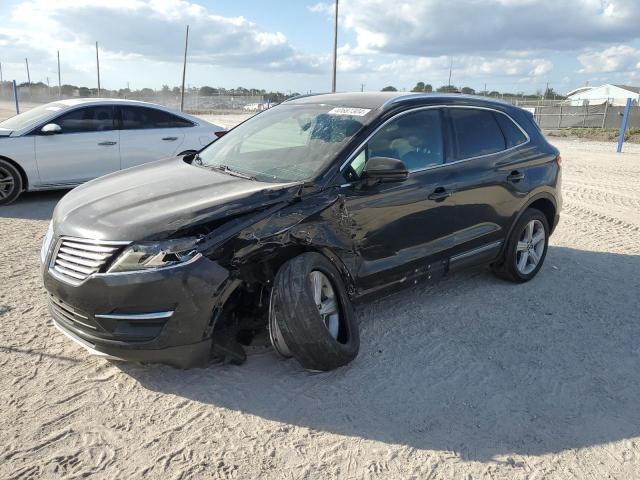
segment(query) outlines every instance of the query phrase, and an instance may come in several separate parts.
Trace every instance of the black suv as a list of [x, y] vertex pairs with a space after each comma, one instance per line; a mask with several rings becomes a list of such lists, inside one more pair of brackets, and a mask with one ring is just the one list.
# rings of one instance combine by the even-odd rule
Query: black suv
[[359, 338], [352, 302], [421, 280], [432, 281], [456, 269], [487, 263], [499, 277], [522, 283], [535, 276], [543, 264], [549, 238], [559, 220], [561, 163], [558, 150], [545, 140], [529, 112], [503, 103], [463, 95], [362, 93], [301, 96], [254, 116], [196, 154], [163, 160], [102, 177], [73, 190], [58, 203], [42, 249], [43, 277], [56, 327], [94, 353], [123, 359], [164, 362], [181, 367], [205, 365], [213, 351], [237, 361], [243, 358], [242, 346], [258, 329], [267, 327], [272, 344], [281, 355], [295, 357], [308, 370], [328, 370], [347, 363], [358, 354]]

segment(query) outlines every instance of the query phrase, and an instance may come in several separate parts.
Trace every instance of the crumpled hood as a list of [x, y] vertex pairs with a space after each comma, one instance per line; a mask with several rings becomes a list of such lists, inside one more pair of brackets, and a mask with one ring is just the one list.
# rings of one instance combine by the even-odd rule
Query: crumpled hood
[[161, 239], [183, 227], [221, 218], [228, 215], [247, 211], [284, 200], [293, 195], [295, 183], [266, 183], [235, 177], [222, 172], [198, 167], [185, 163], [180, 157], [146, 164], [102, 177], [87, 183], [73, 190], [63, 197], [54, 211], [53, 220], [55, 234], [103, 240], [137, 241], [147, 239]]

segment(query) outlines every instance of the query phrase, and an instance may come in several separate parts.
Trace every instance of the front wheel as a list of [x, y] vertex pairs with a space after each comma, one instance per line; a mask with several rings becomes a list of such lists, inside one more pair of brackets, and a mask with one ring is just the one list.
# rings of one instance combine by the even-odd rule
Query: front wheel
[[549, 226], [545, 215], [537, 209], [529, 208], [519, 219], [507, 243], [503, 257], [500, 261], [492, 265], [493, 272], [500, 277], [516, 283], [521, 283], [531, 280], [538, 272], [542, 266], [547, 253], [549, 236]]
[[0, 162], [0, 206], [10, 204], [19, 197], [23, 187], [21, 175], [14, 165], [1, 159]]
[[327, 258], [317, 253], [302, 254], [285, 263], [277, 273], [271, 295], [269, 318], [269, 331], [272, 344], [278, 353], [286, 357], [295, 357], [305, 369], [326, 371], [345, 365], [355, 358], [359, 349], [359, 335], [354, 313], [340, 274]]

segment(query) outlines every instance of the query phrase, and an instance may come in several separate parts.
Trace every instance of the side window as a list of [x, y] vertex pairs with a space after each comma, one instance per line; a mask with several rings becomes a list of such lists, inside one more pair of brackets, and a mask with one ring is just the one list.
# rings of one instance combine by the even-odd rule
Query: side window
[[506, 147], [505, 139], [499, 126], [492, 112], [488, 110], [475, 109], [471, 108], [449, 108], [455, 140], [457, 147], [457, 158], [462, 159], [469, 158], [494, 153], [504, 150]]
[[82, 133], [104, 131], [114, 130], [114, 109], [110, 106], [93, 106], [91, 107], [79, 108], [63, 115], [52, 121], [60, 126], [62, 130], [62, 134], [69, 133]]
[[506, 147], [511, 148], [526, 142], [526, 137], [517, 125], [507, 116], [501, 113], [494, 112], [494, 116], [498, 123], [503, 133], [506, 140]]
[[350, 181], [356, 180], [361, 176], [367, 160], [374, 157], [389, 157], [398, 159], [403, 161], [410, 172], [445, 163], [444, 162], [444, 143], [443, 138], [442, 115], [440, 109], [428, 109], [406, 114], [384, 125], [368, 142], [364, 148], [353, 160], [345, 172], [345, 177]]
[[194, 125], [187, 120], [165, 111], [144, 107], [137, 107], [121, 106], [122, 124], [122, 130], [152, 129], [175, 128], [190, 127]]

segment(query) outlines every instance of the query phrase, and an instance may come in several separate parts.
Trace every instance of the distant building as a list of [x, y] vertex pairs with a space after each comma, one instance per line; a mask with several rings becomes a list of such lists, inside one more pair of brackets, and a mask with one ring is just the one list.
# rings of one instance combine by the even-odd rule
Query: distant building
[[636, 105], [640, 104], [640, 87], [623, 85], [605, 84], [597, 87], [581, 87], [571, 91], [567, 95], [568, 100], [572, 106], [580, 106], [586, 104], [592, 105], [603, 104], [608, 101], [610, 105], [619, 106], [625, 106], [627, 98], [632, 98], [633, 104]]

